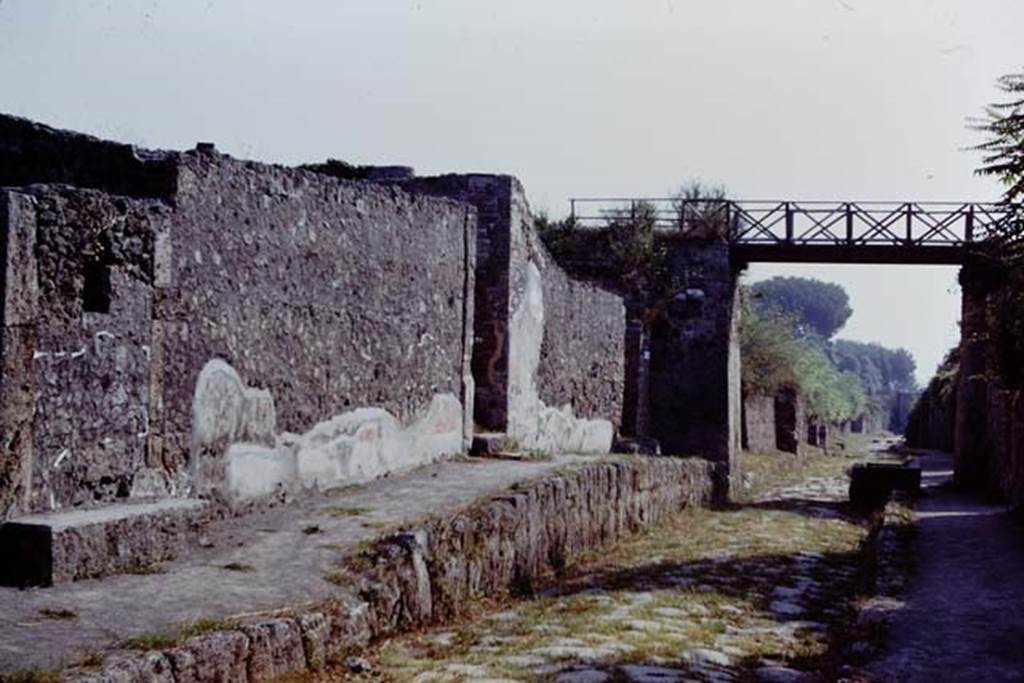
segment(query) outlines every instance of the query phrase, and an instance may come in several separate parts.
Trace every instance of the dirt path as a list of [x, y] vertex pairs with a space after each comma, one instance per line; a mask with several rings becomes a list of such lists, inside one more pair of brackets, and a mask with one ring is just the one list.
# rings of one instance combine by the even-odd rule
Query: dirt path
[[1024, 681], [1024, 528], [1005, 514], [1005, 507], [984, 503], [943, 486], [952, 477], [951, 457], [940, 453], [922, 457], [927, 495], [922, 497], [918, 510], [918, 533], [914, 544], [917, 566], [908, 591], [902, 598], [907, 605], [894, 616], [887, 655], [870, 668], [879, 675], [901, 681]]

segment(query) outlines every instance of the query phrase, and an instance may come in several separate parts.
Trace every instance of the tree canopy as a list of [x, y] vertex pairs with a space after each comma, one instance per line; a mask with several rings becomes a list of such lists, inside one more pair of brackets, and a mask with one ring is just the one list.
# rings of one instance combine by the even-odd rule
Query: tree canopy
[[896, 392], [907, 392], [916, 390], [916, 363], [911, 353], [905, 349], [890, 349], [876, 343], [867, 343], [844, 340], [836, 340], [831, 348], [831, 356], [840, 370], [852, 372], [860, 378], [866, 391], [874, 396]]
[[847, 293], [841, 286], [811, 278], [795, 277], [776, 277], [756, 284], [752, 288], [754, 298], [760, 308], [772, 308], [794, 317], [799, 335], [806, 336], [816, 335], [828, 341], [846, 322], [852, 313]]
[[1024, 197], [1024, 73], [1005, 75], [998, 80], [998, 87], [1008, 98], [1004, 101], [986, 106], [984, 118], [974, 121], [973, 128], [986, 134], [988, 139], [974, 148], [984, 153], [983, 165], [975, 171], [980, 175], [997, 177], [1006, 187], [1003, 198], [1008, 203]]

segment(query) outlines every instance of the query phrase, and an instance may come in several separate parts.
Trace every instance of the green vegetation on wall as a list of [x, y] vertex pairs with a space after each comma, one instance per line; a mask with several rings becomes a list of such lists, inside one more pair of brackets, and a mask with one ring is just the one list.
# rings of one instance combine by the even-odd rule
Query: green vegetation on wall
[[815, 338], [801, 338], [798, 333], [800, 322], [796, 316], [763, 303], [755, 304], [752, 292], [748, 287], [741, 290], [740, 344], [743, 390], [745, 395], [772, 395], [784, 387], [793, 386], [802, 394], [810, 417], [829, 422], [846, 422], [861, 416], [867, 407], [867, 396], [857, 376], [850, 372], [843, 372], [834, 364]]

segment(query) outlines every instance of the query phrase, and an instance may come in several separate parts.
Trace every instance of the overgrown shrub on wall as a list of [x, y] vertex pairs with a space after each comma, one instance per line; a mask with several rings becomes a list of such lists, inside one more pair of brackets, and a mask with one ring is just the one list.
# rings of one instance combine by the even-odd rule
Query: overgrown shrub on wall
[[927, 448], [952, 449], [957, 390], [959, 379], [959, 347], [954, 347], [948, 353], [927, 387], [915, 403], [908, 418], [905, 433], [907, 444], [912, 447]]
[[786, 386], [796, 387], [804, 397], [809, 416], [827, 422], [846, 422], [861, 416], [867, 407], [868, 397], [855, 373], [840, 371], [816, 341], [799, 337], [793, 315], [769, 306], [753, 304], [751, 289], [743, 288], [741, 294], [740, 342], [743, 390], [745, 395], [773, 395]]
[[859, 379], [854, 373], [839, 370], [821, 348], [806, 342], [801, 344], [801, 351], [796, 369], [800, 387], [810, 416], [826, 422], [839, 423], [851, 421], [864, 414], [868, 406], [868, 399]]
[[798, 382], [796, 371], [800, 350], [794, 331], [794, 322], [791, 316], [772, 309], [759, 308], [752, 303], [750, 288], [742, 287], [740, 293], [740, 303], [741, 309], [739, 331], [743, 392], [745, 396], [758, 395], [772, 396], [785, 386], [796, 386]]

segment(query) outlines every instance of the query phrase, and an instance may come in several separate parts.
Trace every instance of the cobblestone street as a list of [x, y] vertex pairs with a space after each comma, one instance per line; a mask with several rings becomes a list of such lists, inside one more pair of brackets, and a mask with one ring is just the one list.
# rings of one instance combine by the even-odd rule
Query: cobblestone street
[[[537, 591], [535, 597], [482, 613], [454, 628], [427, 632], [386, 642], [373, 655], [368, 679], [427, 682], [556, 681], [566, 683], [705, 681], [792, 681], [831, 680], [854, 673], [841, 665], [864, 659], [873, 652], [872, 642], [855, 633], [856, 607], [871, 579], [864, 544], [869, 531], [865, 520], [848, 511], [846, 468], [867, 455], [866, 450], [844, 456], [816, 455], [797, 465], [791, 461], [780, 467], [780, 456], [748, 456], [742, 502], [724, 510], [691, 510], [680, 515], [669, 524], [637, 536], [598, 555], [582, 558], [562, 581]], [[343, 680], [353, 674], [336, 671], [327, 680]]]

